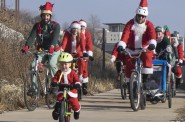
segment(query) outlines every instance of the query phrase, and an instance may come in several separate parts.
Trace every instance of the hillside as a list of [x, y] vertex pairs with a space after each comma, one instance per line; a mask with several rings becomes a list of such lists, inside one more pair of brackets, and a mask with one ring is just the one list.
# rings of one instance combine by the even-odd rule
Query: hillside
[[[13, 34], [14, 33], [8, 33], [8, 36], [5, 38], [1, 35], [0, 40], [0, 50], [1, 48], [0, 55], [1, 55], [0, 60], [0, 114], [4, 111], [10, 111], [24, 108], [25, 107], [23, 97], [23, 86], [26, 72], [28, 71], [29, 65], [33, 58], [22, 54], [20, 50], [24, 46], [25, 42], [23, 38], [11, 38]], [[106, 55], [106, 71], [102, 71], [101, 69], [102, 65], [102, 53], [100, 48], [94, 47], [94, 59], [96, 59], [92, 62], [89, 62], [89, 74], [90, 79], [89, 86], [89, 95], [91, 95], [95, 93], [110, 90], [114, 88], [115, 71], [114, 67], [109, 61], [109, 56], [111, 55]], [[20, 20], [19, 24], [16, 23], [14, 15], [11, 10], [9, 11], [1, 11], [0, 13], [2, 17], [0, 19], [0, 26], [2, 23], [2, 25], [7, 28], [4, 30], [14, 30], [10, 32], [15, 32], [15, 30], [21, 35], [22, 35], [26, 38], [31, 30], [33, 25], [31, 21], [24, 21], [29, 19], [20, 19]], [[13, 36], [17, 37], [16, 36], [18, 37], [18, 34], [17, 34]], [[3, 31], [2, 30], [1, 34], [3, 33], [5, 32]]]

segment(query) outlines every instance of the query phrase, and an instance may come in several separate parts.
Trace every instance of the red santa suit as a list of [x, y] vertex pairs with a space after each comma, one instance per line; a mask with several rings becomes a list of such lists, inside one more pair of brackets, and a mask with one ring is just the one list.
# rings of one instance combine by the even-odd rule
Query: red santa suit
[[[66, 31], [63, 38], [62, 45], [61, 47], [63, 48], [61, 50], [69, 53], [73, 55], [74, 58], [80, 57], [84, 56], [83, 55], [83, 52], [86, 52], [85, 45], [84, 35], [80, 32], [80, 37], [76, 37], [76, 39], [73, 39], [73, 36], [71, 32], [70, 31]], [[83, 59], [81, 59], [79, 58], [77, 64], [78, 62], [78, 73], [80, 76], [83, 72], [82, 65], [83, 67]]]
[[[177, 46], [178, 55], [179, 59], [178, 58], [179, 62], [179, 63], [183, 63], [184, 60], [183, 47], [181, 43]], [[175, 75], [177, 78], [182, 78], [182, 70], [181, 66], [178, 65], [177, 68], [177, 73], [176, 71]]]
[[113, 49], [111, 58], [111, 62], [114, 62], [119, 60], [123, 62], [124, 65], [125, 63], [125, 59], [124, 61], [125, 55], [123, 54], [120, 55], [117, 50], [118, 46], [118, 43], [120, 42], [116, 43]]
[[[80, 80], [79, 80], [78, 76], [74, 70], [72, 70], [69, 68], [69, 69], [67, 72], [63, 72], [62, 74], [61, 70], [58, 70], [55, 75], [52, 81], [53, 82], [60, 82], [62, 84], [80, 84]], [[80, 111], [81, 106], [80, 105], [78, 101], [78, 100], [77, 96], [78, 98], [77, 90], [75, 89], [71, 89], [73, 90], [68, 91], [68, 97], [70, 104], [71, 105], [73, 110], [77, 112]], [[58, 102], [59, 101], [63, 98], [63, 94], [61, 93], [59, 93], [57, 97]]]
[[[86, 32], [82, 32], [84, 35], [85, 41], [86, 45], [85, 43], [86, 46], [85, 47], [88, 55], [92, 57], [93, 57], [93, 45], [91, 35], [89, 31], [87, 30], [84, 31]], [[83, 68], [83, 78], [82, 82], [85, 83], [89, 82], [88, 81], [88, 61], [84, 60], [84, 61], [83, 65], [84, 63]]]
[[[146, 48], [150, 45], [148, 44], [154, 44], [156, 48], [156, 35], [155, 30], [153, 25], [150, 21], [146, 20], [144, 23], [140, 24], [137, 23], [134, 18], [127, 23], [123, 31], [122, 35], [121, 40], [118, 45], [118, 46], [122, 46], [124, 48], [128, 47], [127, 48], [131, 54], [138, 54], [138, 48]], [[143, 63], [142, 73], [145, 74], [151, 74], [153, 73], [152, 62], [153, 51], [147, 50], [141, 55], [141, 59]], [[127, 79], [128, 78], [130, 78], [132, 69], [134, 68], [135, 60], [130, 58], [129, 56], [126, 56], [126, 65], [125, 70]]]

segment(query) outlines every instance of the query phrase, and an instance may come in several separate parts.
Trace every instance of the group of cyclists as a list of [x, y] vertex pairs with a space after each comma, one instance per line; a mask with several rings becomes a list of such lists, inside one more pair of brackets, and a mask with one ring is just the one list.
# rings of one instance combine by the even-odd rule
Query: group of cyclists
[[[40, 52], [38, 56], [39, 66], [42, 67], [42, 65], [45, 61], [44, 51], [48, 51], [52, 55], [49, 60], [49, 64], [55, 74], [51, 84], [53, 88], [54, 87], [61, 83], [68, 84], [72, 85], [71, 89], [68, 93], [69, 101], [74, 111], [74, 118], [79, 120], [79, 116], [81, 107], [78, 101], [77, 96], [77, 91], [76, 89], [82, 86], [83, 94], [85, 95], [87, 94], [88, 72], [88, 60], [93, 57], [93, 49], [91, 36], [90, 32], [86, 29], [88, 24], [83, 20], [77, 21], [73, 21], [68, 29], [66, 30], [62, 40], [59, 40], [60, 29], [60, 25], [56, 22], [51, 20], [52, 14], [53, 4], [47, 1], [45, 5], [40, 6], [41, 13], [40, 16], [42, 21], [35, 23], [25, 45], [21, 50], [23, 52], [27, 52], [31, 47], [36, 40], [36, 49]], [[155, 53], [159, 53], [164, 50], [170, 54], [168, 55], [161, 55], [160, 59], [167, 60], [171, 64], [171, 57], [174, 51], [175, 57], [177, 60], [178, 64], [182, 63], [184, 60], [182, 48], [182, 45], [179, 41], [179, 33], [177, 32], [170, 34], [169, 30], [167, 26], [162, 27], [160, 26], [154, 27], [151, 21], [146, 19], [149, 13], [147, 0], [141, 0], [140, 4], [136, 11], [136, 14], [134, 18], [127, 22], [123, 31], [121, 39], [115, 46], [112, 53], [111, 62], [116, 62], [116, 66], [119, 75], [121, 64], [116, 60], [121, 60], [125, 67], [126, 82], [130, 83], [129, 82], [130, 77], [132, 69], [134, 69], [134, 60], [127, 55], [123, 54], [119, 54], [126, 49], [133, 55], [137, 54], [141, 49], [145, 49], [141, 56], [141, 59], [143, 63], [142, 74], [144, 83], [148, 81], [153, 73], [152, 62]], [[181, 65], [177, 65], [173, 69], [176, 76], [176, 83], [178, 87], [182, 80], [182, 74]], [[60, 102], [56, 102], [54, 111], [52, 112], [53, 119], [58, 120], [58, 110]], [[71, 63], [74, 58], [77, 59], [78, 69], [78, 74], [71, 68]], [[36, 92], [33, 86], [28, 92], [28, 94], [32, 95]], [[62, 100], [62, 94], [58, 94], [57, 101]], [[32, 67], [34, 67], [35, 63], [32, 63], [31, 70], [33, 70]], [[61, 65], [58, 67], [57, 62]], [[118, 74], [118, 81], [120, 78]], [[33, 84], [35, 81], [33, 77]]]
[[[40, 6], [41, 13], [40, 16], [42, 21], [35, 23], [29, 36], [24, 47], [20, 50], [24, 53], [28, 51], [34, 43], [39, 54], [38, 55], [39, 67], [41, 67], [45, 61], [45, 52], [47, 51], [52, 54], [49, 58], [49, 64], [52, 69], [53, 73], [55, 74], [52, 80], [51, 86], [56, 88], [58, 84], [71, 84], [70, 92], [69, 90], [68, 94], [69, 102], [71, 106], [74, 111], [74, 117], [76, 120], [80, 118], [79, 117], [81, 107], [78, 101], [77, 88], [80, 88], [82, 85], [82, 91], [85, 96], [87, 94], [88, 78], [88, 60], [93, 58], [93, 48], [91, 36], [90, 32], [86, 29], [87, 25], [86, 21], [82, 20], [78, 21], [73, 21], [70, 26], [65, 32], [63, 39], [59, 41], [60, 31], [60, 25], [56, 22], [51, 20], [52, 14], [53, 4], [47, 1], [46, 4]], [[57, 102], [56, 102], [54, 111], [52, 113], [53, 119], [57, 121], [59, 114], [59, 107], [61, 106], [59, 101], [63, 98], [62, 93], [60, 93], [57, 98]], [[71, 64], [74, 58], [77, 59], [78, 71], [76, 72], [71, 68]], [[36, 94], [36, 90], [34, 89], [34, 85], [32, 85], [27, 94], [33, 95]], [[35, 65], [34, 60], [31, 66], [31, 70], [35, 70], [33, 68]], [[31, 79], [33, 84], [36, 82], [34, 78]], [[59, 67], [58, 65], [59, 62]]]
[[146, 51], [141, 55], [141, 59], [143, 63], [142, 73], [143, 79], [142, 77], [144, 85], [147, 81], [151, 80], [151, 75], [153, 74], [152, 61], [152, 60], [156, 59], [156, 54], [158, 56], [161, 52], [165, 52], [158, 57], [157, 58], [160, 60], [167, 60], [167, 61], [172, 67], [172, 71], [175, 75], [176, 87], [178, 88], [183, 81], [182, 78], [182, 70], [181, 68], [184, 61], [184, 58], [182, 42], [180, 39], [179, 32], [175, 31], [171, 34], [167, 25], [166, 24], [163, 28], [162, 26], [158, 26], [154, 27], [154, 25], [149, 21], [145, 18], [148, 16], [148, 5], [147, 0], [141, 0], [140, 4], [136, 11], [136, 15], [134, 18], [127, 22], [123, 31], [121, 39], [118, 43], [116, 43], [112, 52], [111, 61], [113, 63], [115, 63], [118, 75], [117, 79], [119, 82], [120, 78], [120, 74], [122, 69], [121, 64], [125, 65], [124, 66], [124, 70], [126, 77], [126, 81], [129, 86], [129, 82], [131, 74], [132, 69], [134, 69], [134, 59], [129, 57], [130, 56], [123, 53], [120, 53], [127, 49], [132, 55], [137, 55], [141, 49], [146, 49]]

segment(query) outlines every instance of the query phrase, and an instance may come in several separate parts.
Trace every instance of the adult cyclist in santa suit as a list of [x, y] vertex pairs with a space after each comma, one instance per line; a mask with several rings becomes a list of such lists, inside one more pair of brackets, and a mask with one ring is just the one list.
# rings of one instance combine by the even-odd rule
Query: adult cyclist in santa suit
[[[156, 35], [154, 26], [151, 21], [146, 20], [146, 18], [148, 15], [148, 5], [147, 0], [141, 0], [140, 5], [136, 11], [136, 16], [132, 19], [126, 24], [124, 29], [122, 35], [121, 39], [118, 44], [118, 51], [124, 50], [127, 48], [128, 51], [132, 53], [130, 54], [138, 54], [138, 53], [141, 49], [142, 48], [146, 49], [146, 52], [143, 52], [141, 56], [141, 59], [143, 63], [142, 73], [143, 75], [143, 82], [147, 82], [150, 77], [150, 74], [153, 74], [152, 61], [153, 52], [156, 46]], [[125, 71], [126, 77], [128, 83], [131, 75], [132, 69], [134, 69], [134, 64], [135, 60], [126, 55], [125, 61], [126, 63]]]

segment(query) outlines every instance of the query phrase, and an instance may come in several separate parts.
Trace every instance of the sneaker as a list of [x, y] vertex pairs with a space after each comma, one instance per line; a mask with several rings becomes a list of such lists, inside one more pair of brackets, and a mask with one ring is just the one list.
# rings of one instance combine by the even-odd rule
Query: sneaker
[[52, 113], [52, 116], [54, 120], [58, 120], [59, 114], [55, 109]]
[[88, 93], [86, 88], [84, 88], [83, 91], [83, 95], [87, 95], [87, 93]]
[[36, 95], [36, 91], [32, 88], [28, 90], [27, 95], [30, 96], [35, 96]]
[[74, 119], [77, 120], [79, 119], [80, 112], [74, 112]]

